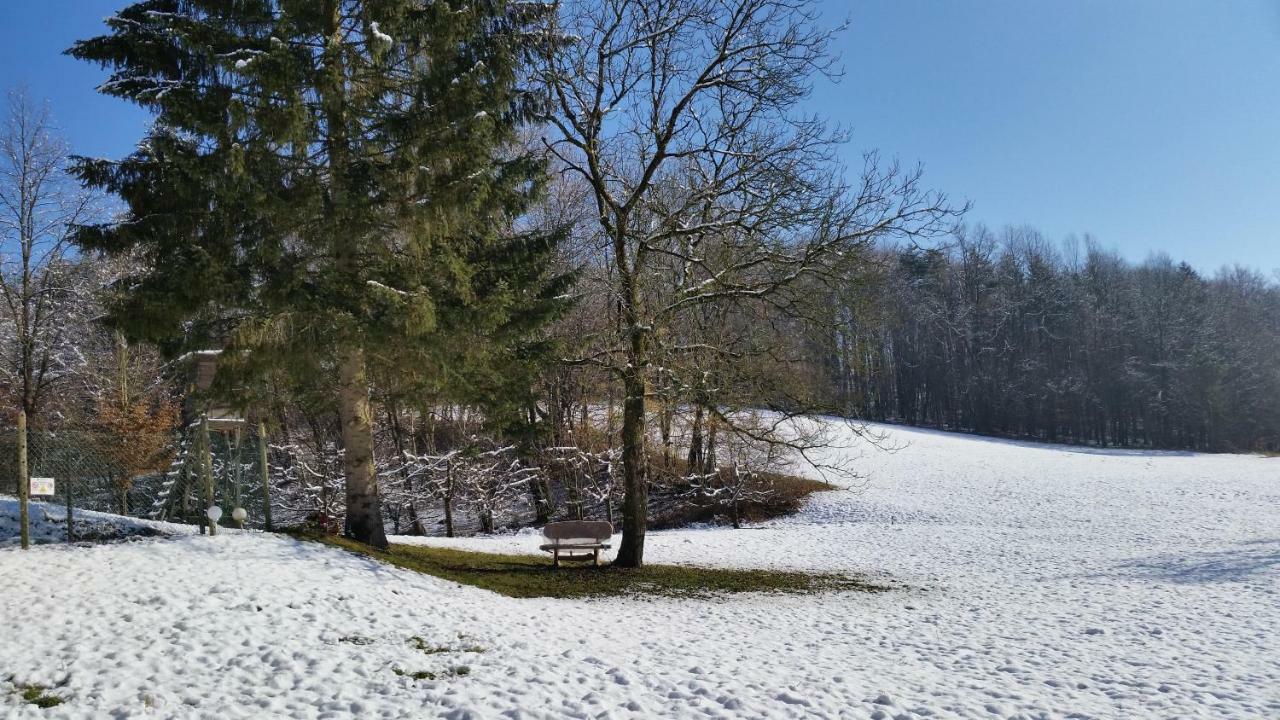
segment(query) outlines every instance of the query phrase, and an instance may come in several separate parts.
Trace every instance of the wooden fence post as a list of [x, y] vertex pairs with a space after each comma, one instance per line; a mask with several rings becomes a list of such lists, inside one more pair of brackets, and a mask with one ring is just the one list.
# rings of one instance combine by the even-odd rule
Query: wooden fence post
[[199, 466], [203, 482], [205, 499], [204, 508], [206, 514], [205, 521], [208, 526], [210, 536], [216, 535], [218, 524], [207, 516], [207, 512], [214, 504], [214, 480], [212, 470], [211, 442], [209, 432], [207, 414], [201, 418], [199, 431], [200, 435], [201, 453]]
[[73, 490], [72, 479], [74, 475], [69, 473], [67, 477], [64, 481], [64, 489], [66, 505], [66, 517], [67, 539], [68, 543], [74, 542], [73, 498], [72, 491]]
[[20, 534], [20, 543], [23, 550], [29, 549], [30, 543], [29, 510], [30, 479], [28, 472], [28, 452], [27, 421], [25, 410], [19, 410], [17, 421], [17, 462]]
[[259, 420], [258, 427], [259, 461], [264, 500], [264, 525], [267, 532], [272, 532], [272, 517], [268, 457], [268, 444], [264, 420]]
[[245, 523], [241, 520], [236, 519], [234, 510], [242, 507], [242, 491], [241, 487], [243, 478], [242, 446], [243, 434], [241, 429], [237, 427], [233, 434], [234, 445], [233, 450], [234, 455], [232, 469], [233, 495], [231, 524], [238, 529], [243, 529]]

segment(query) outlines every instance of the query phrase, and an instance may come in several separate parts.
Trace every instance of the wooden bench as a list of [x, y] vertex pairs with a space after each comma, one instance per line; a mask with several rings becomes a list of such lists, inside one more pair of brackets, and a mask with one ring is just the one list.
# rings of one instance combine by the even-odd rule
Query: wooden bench
[[541, 550], [553, 553], [553, 567], [558, 567], [561, 559], [570, 560], [580, 560], [593, 559], [595, 565], [599, 566], [599, 554], [601, 550], [610, 548], [609, 541], [613, 531], [612, 524], [604, 521], [578, 521], [549, 522], [543, 529], [544, 538], [548, 541], [540, 546]]

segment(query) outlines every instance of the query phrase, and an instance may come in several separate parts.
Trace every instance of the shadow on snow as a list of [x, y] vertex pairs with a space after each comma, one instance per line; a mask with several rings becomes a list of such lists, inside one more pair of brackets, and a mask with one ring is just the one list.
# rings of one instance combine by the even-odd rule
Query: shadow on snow
[[1184, 584], [1203, 584], [1246, 581], [1280, 567], [1280, 539], [1248, 541], [1235, 548], [1180, 556], [1172, 555], [1161, 555], [1139, 560], [1129, 561], [1118, 566], [1119, 574], [1143, 579]]

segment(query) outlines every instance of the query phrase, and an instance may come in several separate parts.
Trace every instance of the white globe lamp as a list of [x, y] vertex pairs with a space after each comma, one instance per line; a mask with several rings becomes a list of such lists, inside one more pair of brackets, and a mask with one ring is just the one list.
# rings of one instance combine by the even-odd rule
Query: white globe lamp
[[206, 513], [207, 518], [214, 523], [218, 522], [222, 516], [222, 510], [218, 505], [214, 505], [209, 507]]
[[247, 511], [241, 507], [235, 507], [231, 514], [232, 519], [237, 523], [242, 524], [245, 520], [247, 516]]

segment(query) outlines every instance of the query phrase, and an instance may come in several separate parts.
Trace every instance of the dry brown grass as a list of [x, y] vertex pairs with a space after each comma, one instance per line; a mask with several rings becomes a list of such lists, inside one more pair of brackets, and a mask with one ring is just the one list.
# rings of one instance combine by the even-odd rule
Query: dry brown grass
[[[772, 488], [766, 499], [745, 501], [739, 505], [741, 521], [751, 523], [763, 522], [796, 512], [807, 498], [814, 493], [837, 490], [835, 486], [825, 482], [777, 472], [761, 472], [757, 474], [758, 484]], [[730, 523], [731, 510], [727, 502], [717, 500], [700, 502], [688, 501], [670, 504], [654, 514], [650, 524], [655, 530], [685, 526], [694, 523]], [[650, 464], [651, 474], [658, 489], [656, 496], [677, 494], [687, 484], [683, 479], [687, 474], [687, 464], [683, 459], [675, 458], [668, 465], [660, 455], [653, 455]], [[733, 471], [723, 467], [720, 472], [726, 476]]]

